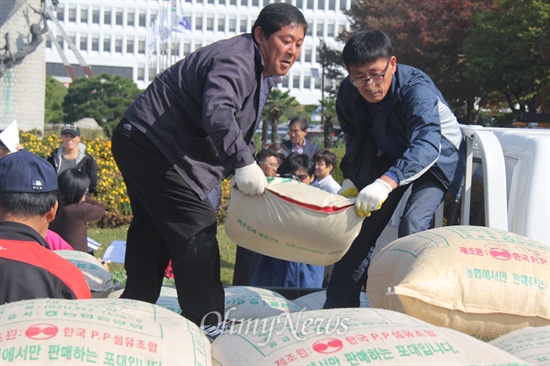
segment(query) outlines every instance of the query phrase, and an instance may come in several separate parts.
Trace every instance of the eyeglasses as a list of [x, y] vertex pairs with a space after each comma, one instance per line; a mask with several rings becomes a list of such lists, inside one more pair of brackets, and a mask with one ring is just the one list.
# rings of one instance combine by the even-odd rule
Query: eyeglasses
[[302, 181], [308, 178], [310, 176], [306, 175], [303, 175], [291, 173], [287, 173], [282, 176], [284, 178], [288, 178], [299, 181]]
[[385, 75], [387, 72], [391, 58], [390, 60], [389, 58], [386, 66], [382, 73], [373, 75], [371, 77], [367, 78], [359, 78], [352, 80], [351, 81], [352, 85], [357, 88], [361, 88], [365, 86], [367, 83], [371, 83], [373, 85], [377, 85], [383, 82], [384, 80]]
[[289, 134], [292, 133], [299, 133], [304, 131], [305, 130], [297, 129], [289, 129]]

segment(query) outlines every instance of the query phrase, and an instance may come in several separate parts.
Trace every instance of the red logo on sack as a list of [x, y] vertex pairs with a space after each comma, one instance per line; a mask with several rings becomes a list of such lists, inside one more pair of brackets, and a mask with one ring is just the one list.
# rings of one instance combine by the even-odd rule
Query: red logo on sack
[[36, 340], [46, 340], [55, 337], [59, 331], [58, 327], [52, 324], [44, 323], [40, 323], [30, 326], [25, 332], [25, 334], [28, 338]]
[[331, 338], [326, 338], [328, 339], [323, 339], [318, 341], [313, 344], [313, 350], [319, 353], [324, 354], [328, 354], [335, 353], [339, 351], [343, 348], [343, 344], [341, 340], [335, 338], [329, 339]]

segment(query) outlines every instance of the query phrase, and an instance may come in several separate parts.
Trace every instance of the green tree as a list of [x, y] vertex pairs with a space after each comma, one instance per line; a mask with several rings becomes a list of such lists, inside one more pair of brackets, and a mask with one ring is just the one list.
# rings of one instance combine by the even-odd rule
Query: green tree
[[[398, 62], [414, 66], [424, 71], [432, 78], [447, 100], [455, 110], [463, 108], [464, 122], [475, 124], [480, 110], [485, 100], [485, 95], [481, 92], [476, 79], [470, 79], [466, 73], [464, 42], [471, 30], [473, 14], [488, 8], [496, 0], [391, 0], [387, 1], [365, 0], [352, 3], [351, 7], [347, 14], [351, 17], [352, 31], [363, 29], [381, 29], [390, 35]], [[343, 34], [342, 38], [347, 39], [350, 34]]]
[[290, 95], [290, 90], [284, 92], [278, 89], [272, 89], [266, 102], [263, 115], [267, 117], [263, 121], [261, 142], [262, 140], [262, 147], [266, 147], [267, 136], [268, 130], [267, 123], [270, 123], [272, 135], [272, 143], [280, 142], [280, 137], [277, 132], [278, 130], [279, 120], [284, 113], [290, 109], [297, 107], [300, 105], [296, 98]]
[[106, 135], [110, 137], [113, 129], [116, 124], [121, 118], [123, 113], [128, 107], [139, 95], [140, 91], [132, 80], [118, 75], [113, 76], [105, 73], [103, 73], [90, 78], [78, 78], [72, 82], [63, 103], [64, 110], [66, 114], [65, 121], [70, 122], [83, 118], [88, 117], [94, 118], [103, 129]]
[[[325, 91], [331, 99], [336, 97], [340, 82], [345, 78], [344, 71], [344, 66], [342, 60], [342, 52], [328, 47], [324, 41], [320, 40], [320, 44], [317, 48], [317, 61], [321, 66], [321, 78], [322, 98], [323, 100]], [[325, 83], [327, 79], [330, 83]]]
[[497, 0], [494, 7], [474, 16], [474, 25], [465, 44], [467, 64], [467, 70], [471, 80], [477, 80], [477, 85], [486, 93], [497, 91], [503, 96], [509, 108], [518, 116], [522, 112], [541, 113], [543, 105], [549, 101], [548, 96], [541, 92], [549, 87], [550, 75], [550, 30], [550, 3], [546, 0]]
[[67, 88], [63, 84], [52, 77], [46, 74], [45, 95], [45, 108], [44, 121], [47, 123], [59, 123], [63, 122], [64, 117], [63, 106], [63, 101], [68, 92]]

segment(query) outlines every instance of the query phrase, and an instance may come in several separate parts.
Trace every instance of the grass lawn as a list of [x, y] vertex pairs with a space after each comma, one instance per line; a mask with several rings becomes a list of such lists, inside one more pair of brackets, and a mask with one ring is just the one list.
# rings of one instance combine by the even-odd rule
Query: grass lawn
[[[221, 262], [221, 277], [223, 285], [231, 285], [232, 281], [235, 258], [236, 245], [230, 241], [225, 232], [224, 225], [219, 225], [217, 238], [219, 243]], [[106, 229], [88, 228], [88, 236], [92, 239], [102, 244], [102, 248], [95, 252], [96, 257], [102, 257], [105, 251], [112, 241], [117, 240], [126, 240], [127, 225], [112, 229]], [[109, 268], [115, 279], [120, 281], [120, 274], [124, 274], [124, 268], [122, 264], [109, 263]]]

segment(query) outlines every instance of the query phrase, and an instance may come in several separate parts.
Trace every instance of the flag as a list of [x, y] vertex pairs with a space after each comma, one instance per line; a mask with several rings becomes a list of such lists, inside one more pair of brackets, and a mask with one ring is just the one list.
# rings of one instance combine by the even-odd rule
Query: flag
[[183, 6], [181, 2], [181, 0], [177, 0], [177, 4], [175, 0], [172, 0], [173, 10], [174, 12], [174, 6], [175, 8], [175, 20], [174, 25], [176, 26], [172, 29], [176, 32], [181, 33], [186, 33], [190, 31], [191, 31], [191, 27], [190, 23], [187, 18], [183, 15]]

